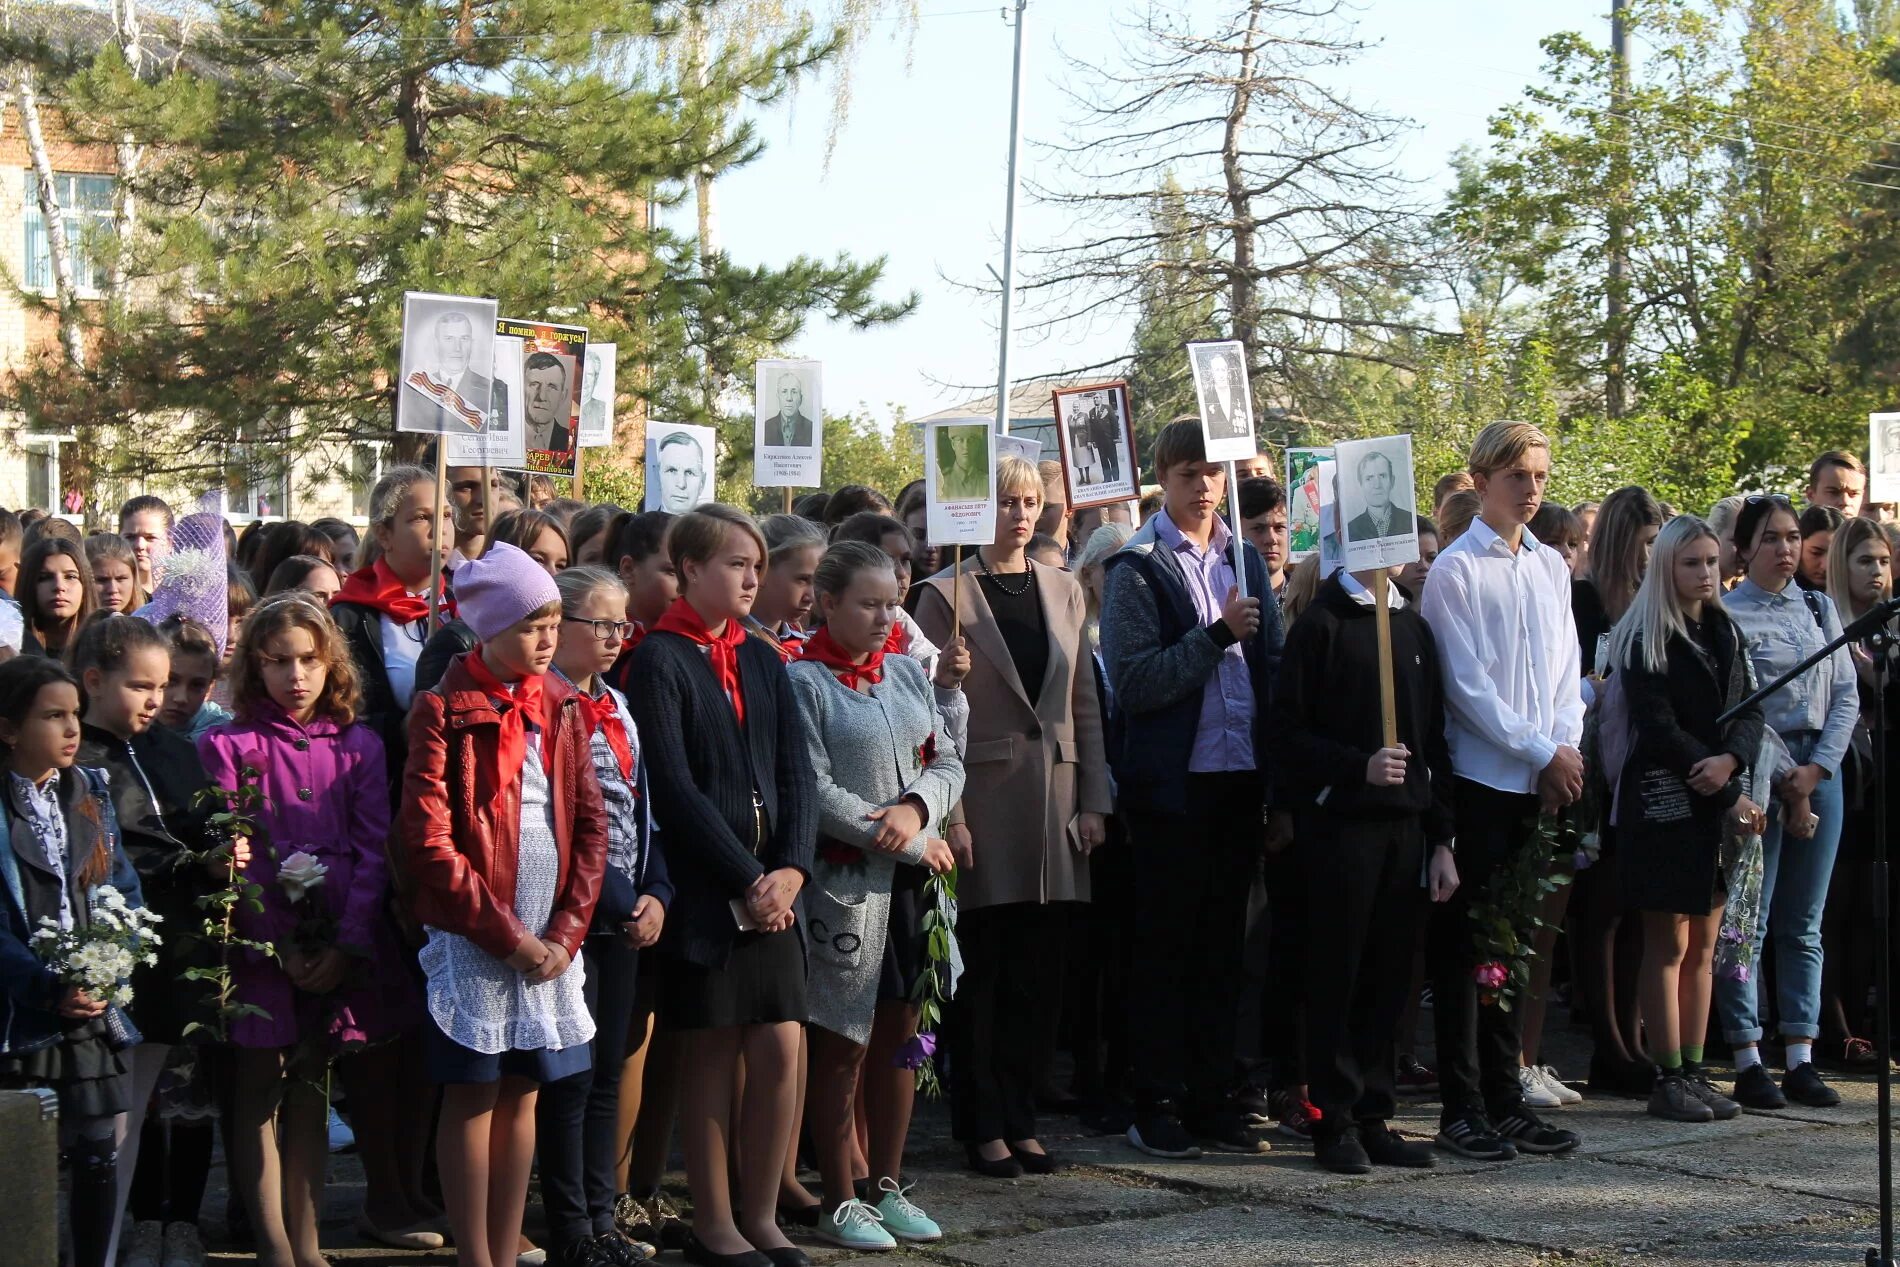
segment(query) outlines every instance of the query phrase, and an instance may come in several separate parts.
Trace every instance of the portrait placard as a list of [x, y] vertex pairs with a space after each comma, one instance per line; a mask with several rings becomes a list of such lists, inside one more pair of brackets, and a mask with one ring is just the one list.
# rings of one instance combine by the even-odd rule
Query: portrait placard
[[755, 366], [755, 417], [754, 484], [760, 487], [816, 487], [822, 483], [822, 364], [818, 360], [761, 360]]
[[491, 299], [408, 291], [403, 299], [403, 326], [396, 422], [398, 432], [477, 436], [486, 429], [491, 411], [492, 384], [487, 370], [491, 366], [497, 304]]
[[925, 453], [927, 533], [931, 545], [992, 545], [995, 534], [995, 434], [989, 419], [950, 419], [929, 424]]
[[526, 469], [532, 473], [572, 477], [575, 471], [587, 332], [583, 327], [506, 318], [497, 320], [496, 334], [522, 339], [523, 441]]
[[1255, 438], [1255, 425], [1244, 349], [1238, 341], [1187, 343], [1208, 460], [1214, 462], [1239, 462], [1253, 457], [1259, 451]]
[[1000, 462], [1005, 457], [1014, 456], [1028, 462], [1033, 466], [1038, 465], [1042, 458], [1042, 445], [1036, 440], [1030, 438], [1012, 435], [998, 435], [995, 440], [996, 461]]
[[586, 347], [582, 379], [579, 441], [580, 447], [603, 447], [611, 444], [615, 401], [617, 344], [589, 342]]
[[647, 429], [646, 480], [643, 511], [663, 510], [673, 514], [682, 514], [715, 499], [714, 482], [716, 454], [716, 435], [711, 427], [649, 421]]
[[1338, 522], [1338, 463], [1329, 458], [1318, 464], [1311, 474], [1318, 495], [1319, 571], [1322, 579], [1331, 575], [1346, 565]]
[[1878, 503], [1900, 503], [1900, 413], [1870, 413], [1869, 476], [1868, 501]]
[[1286, 460], [1286, 494], [1288, 502], [1289, 564], [1297, 564], [1318, 551], [1320, 539], [1320, 497], [1317, 470], [1322, 462], [1331, 460], [1334, 455], [1332, 448], [1290, 448]]
[[1398, 435], [1339, 443], [1335, 448], [1339, 487], [1339, 511], [1345, 566], [1355, 572], [1403, 565], [1419, 560], [1417, 515], [1412, 507], [1414, 483], [1411, 436]]
[[1071, 510], [1138, 500], [1140, 492], [1130, 397], [1125, 381], [1095, 386], [1056, 390], [1053, 394], [1057, 436]]
[[525, 460], [522, 419], [522, 339], [498, 335], [493, 338], [491, 409], [486, 430], [479, 434], [450, 433], [446, 438], [448, 464], [462, 466], [521, 467]]

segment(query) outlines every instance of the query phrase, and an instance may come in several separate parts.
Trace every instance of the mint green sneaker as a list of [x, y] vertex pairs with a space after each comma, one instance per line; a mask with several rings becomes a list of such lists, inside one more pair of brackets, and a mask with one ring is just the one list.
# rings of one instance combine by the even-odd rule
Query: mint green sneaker
[[855, 1198], [842, 1204], [829, 1215], [821, 1215], [816, 1233], [819, 1238], [843, 1248], [862, 1251], [888, 1251], [896, 1248], [897, 1242], [881, 1225], [883, 1218], [879, 1211]]
[[901, 1187], [889, 1176], [880, 1179], [880, 1190], [886, 1194], [879, 1203], [876, 1213], [881, 1217], [884, 1231], [899, 1241], [918, 1243], [936, 1242], [942, 1238], [940, 1226], [907, 1198], [909, 1187]]

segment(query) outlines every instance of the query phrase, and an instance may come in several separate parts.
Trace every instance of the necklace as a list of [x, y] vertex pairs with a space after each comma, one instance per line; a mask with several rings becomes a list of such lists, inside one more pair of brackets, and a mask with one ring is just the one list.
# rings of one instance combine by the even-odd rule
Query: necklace
[[1026, 564], [1019, 587], [1012, 589], [1004, 581], [1001, 574], [994, 572], [979, 549], [977, 556], [982, 573], [1007, 597], [1018, 598], [1026, 594], [1034, 583], [1034, 573]]

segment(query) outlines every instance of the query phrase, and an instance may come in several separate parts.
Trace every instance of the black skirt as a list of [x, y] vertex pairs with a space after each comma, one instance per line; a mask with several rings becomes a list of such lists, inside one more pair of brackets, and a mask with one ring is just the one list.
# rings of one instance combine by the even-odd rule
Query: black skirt
[[778, 933], [740, 932], [724, 968], [710, 968], [680, 959], [669, 960], [660, 979], [660, 1019], [668, 1030], [697, 1030], [789, 1022], [803, 1024], [807, 1018], [805, 957], [800, 930], [795, 927]]
[[1662, 912], [1705, 917], [1723, 900], [1724, 886], [1720, 870], [1721, 821], [1718, 817], [1698, 811], [1689, 821], [1665, 827], [1642, 825], [1619, 827], [1617, 867], [1621, 905], [1624, 910]]
[[915, 998], [918, 986], [930, 968], [927, 938], [923, 928], [923, 915], [926, 905], [926, 886], [931, 875], [927, 868], [900, 865], [894, 873], [886, 939], [877, 997], [878, 1001], [910, 1001]]
[[0, 1086], [43, 1086], [57, 1092], [61, 1116], [67, 1120], [109, 1117], [131, 1110], [132, 1091], [128, 1051], [114, 1050], [107, 1038], [105, 1021], [96, 1018], [66, 1032], [59, 1042], [35, 1051], [0, 1058]]

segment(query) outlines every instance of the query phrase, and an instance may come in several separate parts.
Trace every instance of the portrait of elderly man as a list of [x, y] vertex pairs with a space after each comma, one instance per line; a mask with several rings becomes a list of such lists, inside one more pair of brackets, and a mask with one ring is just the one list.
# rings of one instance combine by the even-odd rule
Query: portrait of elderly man
[[1208, 438], [1215, 441], [1245, 436], [1252, 431], [1247, 402], [1240, 378], [1240, 366], [1232, 352], [1225, 348], [1196, 348], [1194, 356], [1203, 388], [1202, 396]]
[[571, 399], [567, 361], [549, 352], [535, 352], [525, 359], [523, 370], [524, 407], [526, 431], [526, 447], [530, 450], [566, 452], [574, 448], [571, 428]]
[[1394, 499], [1396, 472], [1391, 458], [1382, 451], [1374, 450], [1363, 455], [1356, 464], [1355, 477], [1360, 499], [1365, 509], [1348, 522], [1348, 540], [1361, 543], [1383, 538], [1409, 535], [1414, 532], [1416, 521], [1412, 510]]
[[804, 387], [798, 375], [788, 370], [778, 373], [774, 386], [778, 412], [761, 424], [760, 442], [768, 448], [810, 448], [814, 442], [814, 421], [802, 412], [804, 401]]
[[489, 420], [506, 414], [506, 387], [473, 368], [478, 342], [474, 321], [467, 313], [452, 308], [436, 316], [431, 323], [425, 363], [405, 380], [409, 389], [421, 398], [405, 402], [405, 429], [426, 430], [456, 434], [481, 434]]
[[693, 509], [704, 502], [708, 464], [700, 440], [684, 430], [670, 433], [661, 440], [656, 455], [656, 469], [649, 476], [657, 475], [660, 509], [673, 514], [682, 514]]

